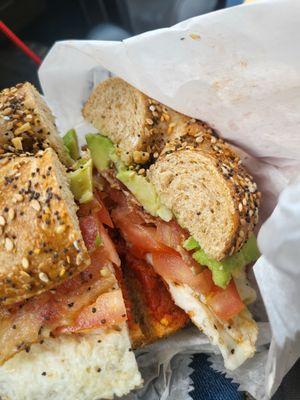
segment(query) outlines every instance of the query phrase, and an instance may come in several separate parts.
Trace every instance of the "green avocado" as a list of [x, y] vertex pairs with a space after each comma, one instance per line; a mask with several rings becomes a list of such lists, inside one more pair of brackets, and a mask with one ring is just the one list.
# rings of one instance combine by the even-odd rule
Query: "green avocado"
[[188, 239], [187, 238], [183, 244], [183, 247], [187, 250], [189, 251], [199, 248], [199, 243], [192, 237], [194, 236], [190, 236]]
[[78, 142], [76, 131], [74, 129], [70, 129], [63, 137], [63, 139], [64, 145], [68, 152], [70, 156], [73, 160], [77, 160], [80, 156], [80, 154]]
[[101, 171], [108, 168], [110, 163], [112, 154], [115, 152], [113, 143], [106, 137], [102, 135], [98, 134], [87, 134], [86, 137], [87, 144], [90, 151], [93, 162], [98, 171]]
[[92, 175], [92, 160], [88, 160], [83, 164], [79, 166], [79, 168], [74, 171], [69, 172], [68, 175], [70, 182], [70, 187], [73, 194], [76, 200], [80, 203], [85, 203], [92, 200], [93, 196]]
[[121, 181], [138, 200], [147, 212], [154, 216], [158, 216], [166, 221], [170, 221], [172, 218], [172, 214], [170, 210], [161, 203], [153, 185], [143, 176], [139, 175], [134, 170], [129, 170], [125, 164], [121, 160], [116, 153], [113, 143], [106, 137], [99, 134], [87, 134], [86, 137], [88, 147], [90, 150], [93, 162], [98, 171], [101, 171], [109, 167], [110, 162], [113, 162], [117, 170], [117, 179]]
[[[211, 270], [214, 283], [219, 286], [225, 289], [231, 278], [233, 270], [242, 268], [251, 262], [255, 261], [259, 258], [260, 254], [258, 249], [255, 235], [252, 235], [240, 250], [240, 251], [233, 255], [228, 257], [221, 261], [217, 261], [207, 256], [198, 244], [198, 250], [193, 253], [193, 257], [199, 264], [207, 266]], [[192, 236], [184, 242], [184, 246], [187, 250], [196, 248], [194, 247], [196, 241]], [[189, 245], [192, 242], [192, 247], [191, 249]]]
[[145, 210], [154, 216], [160, 216], [163, 220], [168, 221], [172, 219], [172, 215], [170, 211], [166, 207], [161, 204], [157, 195], [154, 187], [151, 183], [147, 181], [145, 177], [137, 174], [135, 171], [124, 169], [120, 169], [116, 176], [131, 192], [143, 206]]

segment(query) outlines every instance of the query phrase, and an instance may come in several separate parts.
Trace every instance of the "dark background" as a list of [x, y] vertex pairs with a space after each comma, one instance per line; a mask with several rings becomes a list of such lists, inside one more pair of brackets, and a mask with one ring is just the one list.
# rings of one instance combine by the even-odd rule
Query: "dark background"
[[[172, 25], [182, 20], [221, 8], [242, 3], [242, 0], [0, 0], [0, 19], [6, 24], [37, 54], [42, 58], [56, 40], [71, 39], [121, 40], [136, 34], [149, 30]], [[192, 395], [195, 400], [239, 400], [244, 399], [245, 395], [237, 392], [237, 386], [231, 383], [221, 375], [213, 373], [208, 366], [207, 357], [203, 355], [195, 355], [192, 365], [195, 370], [192, 376], [194, 382], [195, 390]], [[39, 87], [37, 75], [37, 65], [17, 48], [0, 31], [0, 89], [28, 80]], [[300, 365], [299, 361], [286, 378], [273, 400], [300, 400]]]

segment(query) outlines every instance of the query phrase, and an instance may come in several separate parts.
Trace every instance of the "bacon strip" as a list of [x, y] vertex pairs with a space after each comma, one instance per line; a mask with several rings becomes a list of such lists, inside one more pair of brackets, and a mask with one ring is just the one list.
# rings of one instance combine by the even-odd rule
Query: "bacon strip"
[[[85, 222], [93, 228], [98, 222], [89, 220], [97, 216], [88, 216], [89, 221], [81, 221], [83, 237], [90, 252], [91, 260], [90, 267], [76, 276], [67, 280], [55, 289], [34, 297], [25, 302], [0, 308], [0, 365], [19, 351], [24, 349], [29, 351], [31, 344], [41, 341], [45, 338], [64, 333], [74, 333], [85, 332], [92, 329], [106, 328], [120, 323], [126, 320], [126, 311], [121, 292], [118, 285], [111, 262], [112, 257], [116, 254], [112, 244], [107, 238], [108, 236], [100, 221], [100, 232], [106, 235], [101, 245], [96, 248], [92, 247]], [[118, 257], [113, 258], [118, 262]]]

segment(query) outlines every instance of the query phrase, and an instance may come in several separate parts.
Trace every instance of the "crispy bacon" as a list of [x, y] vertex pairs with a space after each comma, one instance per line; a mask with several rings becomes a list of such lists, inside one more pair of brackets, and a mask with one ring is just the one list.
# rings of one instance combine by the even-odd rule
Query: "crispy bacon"
[[[74, 333], [85, 332], [92, 329], [100, 329], [119, 324], [127, 319], [125, 306], [123, 300], [121, 291], [118, 286], [111, 261], [119, 262], [119, 259], [104, 227], [95, 214], [91, 214], [87, 217], [80, 217], [80, 225], [82, 229], [83, 237], [90, 252], [91, 264], [85, 271], [69, 279], [53, 290], [48, 291], [32, 298], [25, 302], [0, 308], [0, 365], [19, 351], [24, 349], [29, 351], [30, 345], [46, 338], [64, 333]], [[102, 242], [95, 248], [92, 244], [94, 239], [91, 234], [97, 226]]]

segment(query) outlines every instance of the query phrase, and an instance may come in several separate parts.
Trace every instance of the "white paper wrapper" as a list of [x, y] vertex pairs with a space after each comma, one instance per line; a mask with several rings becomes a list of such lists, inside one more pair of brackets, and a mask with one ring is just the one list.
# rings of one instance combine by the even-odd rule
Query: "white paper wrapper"
[[[255, 178], [263, 195], [261, 222], [265, 221], [277, 204], [279, 194], [300, 170], [300, 59], [297, 47], [300, 40], [300, 3], [296, 0], [268, 0], [197, 17], [169, 28], [146, 33], [121, 42], [79, 41], [59, 42], [53, 47], [40, 68], [39, 75], [46, 98], [56, 115], [62, 132], [74, 126], [81, 136], [94, 129], [82, 120], [81, 109], [95, 84], [112, 74], [118, 75], [150, 96], [183, 113], [206, 121], [235, 146], [239, 148], [245, 163]], [[281, 198], [278, 208], [261, 230], [259, 241], [263, 255], [254, 269], [274, 333], [270, 352], [260, 345], [257, 355], [230, 376], [257, 399], [265, 399], [275, 391], [283, 377], [300, 354], [299, 329], [300, 287], [299, 257], [300, 215], [300, 182], [288, 188]], [[203, 336], [193, 329], [183, 331], [165, 341], [156, 344], [141, 353], [138, 358], [146, 379], [146, 388], [128, 398], [145, 400], [166, 399], [188, 399], [191, 386], [189, 359], [179, 354], [191, 354], [196, 351], [217, 352]], [[211, 358], [214, 368], [224, 372], [221, 356], [213, 354]], [[262, 324], [260, 344], [269, 343], [269, 330]], [[258, 320], [265, 321], [263, 309], [259, 306], [254, 310]]]

